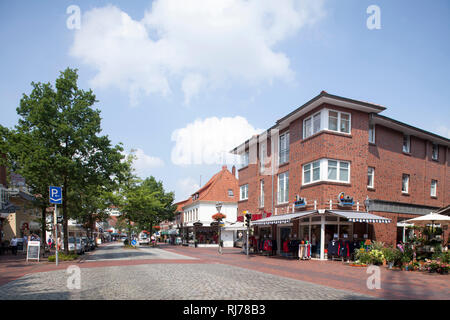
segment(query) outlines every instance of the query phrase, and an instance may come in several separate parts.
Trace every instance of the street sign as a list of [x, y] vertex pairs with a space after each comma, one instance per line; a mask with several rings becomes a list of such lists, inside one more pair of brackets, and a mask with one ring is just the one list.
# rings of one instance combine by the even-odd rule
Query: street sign
[[62, 188], [60, 187], [50, 186], [49, 189], [49, 193], [50, 203], [57, 204], [62, 204]]
[[133, 239], [131, 242], [131, 243], [134, 247], [137, 243], [137, 241]]

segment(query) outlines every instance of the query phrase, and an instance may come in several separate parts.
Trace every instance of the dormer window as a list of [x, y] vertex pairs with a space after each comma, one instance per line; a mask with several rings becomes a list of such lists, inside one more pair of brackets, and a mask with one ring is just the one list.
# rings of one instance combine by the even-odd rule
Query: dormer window
[[198, 199], [199, 198], [199, 194], [197, 193], [193, 195], [192, 200], [194, 201]]

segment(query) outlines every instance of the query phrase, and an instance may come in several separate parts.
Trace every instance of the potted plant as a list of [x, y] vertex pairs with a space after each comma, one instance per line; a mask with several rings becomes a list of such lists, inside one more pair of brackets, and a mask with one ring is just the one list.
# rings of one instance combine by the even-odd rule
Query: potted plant
[[396, 258], [396, 250], [392, 248], [385, 248], [383, 250], [383, 254], [386, 262], [387, 262], [389, 270], [390, 268], [391, 270], [393, 266]]

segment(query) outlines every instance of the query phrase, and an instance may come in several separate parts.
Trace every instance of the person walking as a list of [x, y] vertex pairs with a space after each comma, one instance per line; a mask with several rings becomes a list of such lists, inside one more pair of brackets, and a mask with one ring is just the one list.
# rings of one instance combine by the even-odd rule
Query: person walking
[[14, 235], [13, 238], [11, 240], [10, 245], [12, 250], [12, 254], [15, 255], [17, 255], [17, 239]]

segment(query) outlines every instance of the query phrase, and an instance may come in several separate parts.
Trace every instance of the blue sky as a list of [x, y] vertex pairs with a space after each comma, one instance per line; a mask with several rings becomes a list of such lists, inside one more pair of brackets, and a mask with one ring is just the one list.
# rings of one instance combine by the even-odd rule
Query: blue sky
[[[192, 193], [200, 183], [200, 174], [204, 184], [221, 166], [221, 161], [215, 157], [216, 153], [238, 144], [260, 130], [269, 128], [277, 120], [324, 90], [332, 94], [376, 103], [387, 107], [384, 115], [450, 138], [450, 40], [450, 3], [446, 1], [367, 1], [359, 0], [337, 1], [247, 1], [231, 0], [227, 2], [173, 1], [142, 1], [40, 1], [26, 2], [0, 0], [0, 39], [2, 44], [0, 64], [0, 123], [10, 128], [17, 123], [16, 108], [23, 93], [30, 93], [30, 81], [54, 82], [59, 72], [68, 67], [79, 68], [79, 87], [93, 89], [99, 101], [96, 107], [101, 110], [103, 131], [115, 143], [122, 142], [126, 150], [137, 149], [140, 160], [135, 166], [141, 176], [153, 175], [164, 182], [166, 188], [176, 192], [176, 199], [180, 200]], [[381, 9], [381, 29], [368, 30], [366, 23], [368, 6], [375, 4]], [[78, 6], [82, 16], [80, 29], [69, 29], [65, 23], [71, 15], [65, 12], [70, 5]]]

